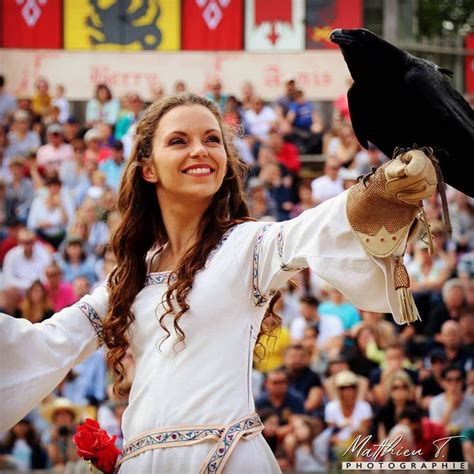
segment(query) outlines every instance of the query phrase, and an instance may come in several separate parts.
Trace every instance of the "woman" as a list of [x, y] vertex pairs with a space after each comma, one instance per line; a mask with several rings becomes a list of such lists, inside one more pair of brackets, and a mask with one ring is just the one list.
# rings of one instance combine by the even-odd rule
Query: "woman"
[[[345, 212], [346, 196], [341, 196], [283, 224], [250, 221], [242, 190], [241, 167], [216, 105], [207, 99], [194, 95], [181, 95], [166, 98], [148, 108], [139, 124], [133, 153], [127, 163], [118, 197], [118, 208], [122, 218], [111, 241], [118, 262], [106, 283], [73, 307], [60, 312], [43, 325], [34, 325], [1, 315], [0, 332], [3, 353], [8, 354], [9, 366], [0, 366], [0, 393], [6, 409], [0, 428], [11, 425], [49, 393], [74, 365], [89, 356], [103, 340], [108, 347], [108, 362], [117, 375], [114, 388], [118, 391], [125, 377], [121, 360], [129, 347], [136, 364], [136, 372], [122, 426], [126, 445], [119, 473], [157, 472], [197, 472], [203, 464], [206, 469], [221, 470], [225, 464], [226, 473], [256, 472], [273, 473], [280, 471], [275, 459], [260, 432], [263, 428], [254, 411], [251, 382], [252, 354], [264, 319], [267, 332], [271, 329], [272, 307], [276, 290], [303, 267], [313, 266], [319, 275], [329, 280], [359, 307], [384, 312], [391, 308], [386, 299], [394, 297], [391, 290], [385, 290], [384, 272], [389, 272], [390, 260], [375, 260], [362, 248], [344, 219], [333, 219]], [[156, 442], [171, 427], [183, 443], [170, 449], [151, 449], [171, 446]], [[217, 438], [202, 437], [199, 442], [191, 445], [183, 439], [195, 439], [204, 433], [198, 426], [210, 430], [221, 429]], [[25, 361], [23, 350], [27, 343], [30, 357]], [[144, 431], [156, 431], [155, 442]], [[137, 448], [144, 443], [150, 443], [146, 451]], [[34, 367], [30, 362], [32, 353], [35, 357]]]
[[387, 438], [389, 431], [398, 423], [399, 417], [403, 410], [409, 405], [414, 403], [414, 385], [409, 376], [405, 371], [401, 370], [394, 373], [387, 383], [387, 390], [390, 395], [387, 403], [381, 407], [374, 420], [374, 424], [377, 431], [377, 436], [379, 443]]
[[54, 314], [53, 305], [47, 294], [45, 287], [40, 280], [35, 280], [25, 292], [25, 296], [19, 307], [15, 313], [14, 316], [18, 318], [24, 318], [33, 323], [41, 322], [49, 318]]
[[86, 123], [88, 127], [93, 127], [98, 123], [103, 121], [108, 124], [113, 125], [117, 122], [120, 110], [120, 103], [115, 99], [113, 99], [111, 91], [106, 84], [100, 84], [96, 86], [95, 97], [87, 102], [86, 111]]
[[72, 283], [77, 276], [86, 276], [92, 285], [95, 281], [95, 273], [94, 264], [91, 258], [89, 258], [84, 248], [83, 242], [80, 238], [72, 237], [67, 240], [63, 253], [62, 258], [59, 263], [64, 276], [64, 280], [69, 283]]

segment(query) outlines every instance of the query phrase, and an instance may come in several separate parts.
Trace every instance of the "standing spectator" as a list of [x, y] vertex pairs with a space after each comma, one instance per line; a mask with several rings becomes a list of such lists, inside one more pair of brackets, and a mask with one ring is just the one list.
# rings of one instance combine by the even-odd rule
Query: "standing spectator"
[[5, 157], [9, 158], [17, 156], [25, 156], [34, 151], [41, 145], [41, 141], [37, 132], [30, 130], [31, 122], [31, 116], [28, 111], [19, 110], [13, 114], [13, 123], [10, 131], [7, 136], [8, 140], [8, 145], [5, 151]]
[[59, 174], [62, 163], [66, 161], [71, 161], [73, 158], [73, 150], [71, 145], [64, 143], [63, 137], [64, 133], [63, 127], [58, 124], [53, 124], [47, 127], [47, 143], [39, 148], [37, 154], [37, 160], [38, 166], [52, 170]]
[[317, 205], [343, 192], [344, 190], [342, 180], [338, 177], [340, 166], [339, 162], [333, 158], [327, 158], [324, 167], [324, 175], [313, 180], [311, 184], [313, 199], [316, 205]]
[[87, 102], [86, 111], [86, 125], [93, 128], [99, 122], [104, 122], [113, 125], [117, 122], [120, 110], [120, 102], [113, 98], [111, 91], [106, 84], [100, 84], [96, 86], [95, 97]]
[[127, 101], [127, 111], [119, 118], [115, 128], [114, 136], [116, 140], [121, 140], [124, 135], [126, 135], [131, 126], [138, 121], [142, 114], [144, 109], [144, 104], [140, 96], [136, 93], [128, 94]]
[[59, 121], [61, 124], [65, 124], [69, 118], [70, 114], [70, 105], [68, 100], [65, 95], [65, 88], [62, 84], [58, 84], [55, 89], [55, 95], [52, 101], [53, 105], [59, 108]]
[[123, 145], [121, 141], [116, 141], [112, 148], [112, 154], [111, 158], [101, 162], [99, 166], [99, 170], [105, 174], [107, 186], [108, 186], [115, 192], [117, 192], [120, 184], [122, 174], [125, 164]]
[[13, 95], [9, 94], [5, 89], [5, 79], [3, 75], [0, 75], [0, 126], [8, 123], [10, 116], [16, 108], [16, 101]]
[[3, 266], [3, 270], [6, 287], [12, 287], [23, 291], [30, 287], [35, 280], [43, 278], [45, 269], [51, 260], [51, 256], [42, 243], [37, 242], [34, 232], [28, 229], [23, 229], [18, 233], [19, 244], [6, 253]]
[[15, 471], [30, 472], [33, 470], [46, 469], [48, 466], [48, 457], [46, 451], [41, 444], [39, 437], [34, 427], [29, 419], [23, 418], [7, 432], [3, 440], [0, 444], [1, 449], [3, 454], [8, 454], [13, 458], [15, 466]]
[[9, 166], [11, 177], [12, 178], [7, 190], [6, 197], [12, 202], [14, 215], [20, 222], [25, 223], [27, 222], [27, 218], [34, 198], [34, 189], [31, 179], [25, 177], [24, 170], [24, 159], [19, 157], [11, 159]]
[[59, 246], [65, 237], [71, 213], [67, 202], [64, 202], [61, 192], [61, 182], [58, 177], [53, 176], [46, 181], [47, 193], [45, 196], [39, 194], [34, 200], [28, 218], [28, 227], [35, 230], [38, 236], [50, 244], [57, 250]]
[[25, 292], [25, 296], [14, 315], [16, 318], [23, 318], [33, 323], [39, 323], [49, 318], [54, 314], [53, 305], [47, 294], [45, 287], [40, 280], [35, 280]]
[[59, 312], [60, 310], [73, 304], [77, 301], [76, 296], [71, 285], [63, 280], [62, 272], [60, 267], [56, 262], [52, 262], [47, 266], [45, 271], [46, 279], [45, 287], [48, 295], [53, 304], [53, 308], [55, 312]]
[[51, 108], [52, 99], [49, 93], [49, 85], [48, 81], [44, 78], [40, 78], [36, 81], [35, 88], [35, 92], [32, 101], [32, 109], [35, 115], [42, 117], [46, 116], [49, 112], [50, 106]]

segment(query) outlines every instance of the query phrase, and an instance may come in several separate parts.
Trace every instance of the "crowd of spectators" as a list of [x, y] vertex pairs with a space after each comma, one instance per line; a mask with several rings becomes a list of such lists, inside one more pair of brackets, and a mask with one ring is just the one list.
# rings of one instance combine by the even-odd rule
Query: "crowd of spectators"
[[[263, 337], [257, 347], [252, 377], [255, 404], [265, 426], [263, 434], [283, 470], [303, 472], [326, 471], [332, 464], [364, 457], [347, 449], [358, 435], [370, 436], [367, 446], [403, 435], [402, 447], [413, 453], [400, 460], [474, 460], [474, 200], [448, 187], [447, 193], [454, 234], [448, 241], [441, 220], [441, 205], [438, 195], [424, 203], [437, 251], [432, 257], [422, 241], [409, 242], [405, 259], [416, 301], [424, 322], [398, 327], [389, 315], [363, 311], [346, 300], [343, 295], [307, 270], [298, 274], [294, 283], [284, 288], [275, 308], [282, 318], [282, 327]], [[47, 78], [38, 79], [33, 97], [12, 97], [0, 76], [0, 310], [37, 324], [77, 301], [103, 281], [116, 262], [107, 242], [117, 222], [115, 203], [122, 171], [131, 151], [136, 124], [147, 104], [136, 92], [117, 99], [106, 84], [99, 84], [85, 108], [85, 117], [74, 116], [64, 87], [58, 85], [52, 94]], [[246, 189], [251, 215], [258, 220], [279, 221], [294, 217], [343, 192], [361, 176], [388, 160], [375, 146], [362, 150], [352, 129], [345, 97], [335, 100], [331, 119], [323, 116], [319, 106], [307, 100], [295, 77], [286, 77], [281, 97], [272, 103], [265, 102], [250, 83], [243, 84], [240, 96], [228, 95], [219, 79], [208, 83], [208, 96], [218, 104], [227, 125], [236, 131], [235, 145], [248, 168]], [[75, 424], [86, 417], [95, 417], [110, 434], [116, 434], [119, 448], [123, 441], [120, 426], [128, 394], [117, 400], [111, 392], [112, 376], [106, 368], [104, 348], [73, 369], [40, 406], [0, 437], [0, 467], [22, 471], [52, 467], [69, 472], [88, 472], [76, 455], [72, 442]], [[325, 157], [322, 172], [313, 176], [302, 172], [300, 154], [315, 154]], [[124, 362], [130, 387], [133, 380], [133, 356], [127, 352]], [[439, 450], [433, 441], [449, 436], [454, 438]], [[186, 84], [180, 80], [172, 93], [186, 92]], [[386, 453], [384, 460], [398, 460], [396, 453]], [[155, 89], [155, 99], [166, 93], [162, 88]]]

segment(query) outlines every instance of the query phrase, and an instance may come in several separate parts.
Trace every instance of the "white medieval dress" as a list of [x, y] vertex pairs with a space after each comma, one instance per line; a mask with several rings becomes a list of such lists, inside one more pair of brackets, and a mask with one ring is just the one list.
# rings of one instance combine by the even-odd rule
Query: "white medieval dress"
[[[209, 256], [205, 267], [197, 273], [188, 299], [190, 307], [179, 322], [185, 334], [185, 348], [172, 348], [176, 339], [170, 315], [164, 320], [172, 335], [159, 348], [165, 334], [159, 323], [168, 273], [150, 273], [132, 308], [135, 318], [130, 331], [131, 350], [136, 364], [136, 374], [122, 422], [124, 443], [154, 430], [177, 426], [194, 427], [227, 425], [246, 417], [255, 410], [251, 384], [252, 354], [263, 316], [273, 293], [298, 271], [309, 266], [319, 276], [338, 289], [356, 306], [370, 311], [391, 312], [397, 317], [397, 301], [393, 287], [391, 259], [375, 259], [362, 248], [349, 225], [345, 208], [346, 192], [284, 223], [247, 222], [230, 229]], [[91, 355], [99, 346], [102, 319], [106, 313], [108, 301], [106, 288], [104, 284], [72, 307], [64, 309], [44, 322], [36, 324], [2, 315], [0, 321], [1, 360], [0, 369], [1, 431], [8, 429], [32, 409], [57, 386], [71, 368]], [[196, 444], [159, 449], [148, 449], [120, 464], [119, 474], [154, 473], [197, 473], [217, 440], [209, 439]], [[229, 474], [281, 472], [261, 432], [233, 444], [223, 472]]]

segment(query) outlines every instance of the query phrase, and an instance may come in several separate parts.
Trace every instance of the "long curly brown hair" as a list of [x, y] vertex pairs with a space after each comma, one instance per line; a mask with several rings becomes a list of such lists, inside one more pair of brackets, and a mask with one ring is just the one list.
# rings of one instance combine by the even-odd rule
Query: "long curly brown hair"
[[[164, 316], [174, 312], [174, 328], [179, 342], [184, 342], [185, 335], [179, 325], [179, 320], [189, 308], [187, 297], [192, 287], [195, 274], [204, 267], [208, 255], [219, 242], [225, 232], [236, 224], [251, 220], [243, 191], [243, 180], [246, 167], [239, 159], [233, 145], [233, 132], [224, 125], [219, 110], [212, 101], [194, 94], [186, 94], [165, 98], [149, 107], [137, 125], [135, 143], [130, 157], [125, 168], [118, 195], [117, 207], [121, 219], [112, 237], [111, 244], [118, 263], [111, 273], [108, 281], [109, 299], [109, 308], [103, 324], [103, 341], [109, 349], [107, 355], [108, 365], [115, 373], [114, 393], [120, 394], [124, 376], [124, 367], [121, 361], [129, 345], [128, 330], [134, 319], [131, 307], [137, 295], [144, 286], [146, 277], [146, 256], [149, 250], [164, 245], [168, 240], [156, 192], [156, 185], [145, 181], [142, 175], [142, 167], [151, 160], [154, 134], [162, 117], [176, 107], [197, 105], [205, 107], [213, 113], [219, 123], [227, 156], [227, 170], [222, 184], [202, 218], [199, 226], [197, 243], [190, 248], [181, 259], [168, 282], [168, 289], [164, 297], [166, 312], [160, 319], [160, 324], [168, 338], [171, 334], [163, 322]], [[173, 306], [172, 301], [179, 306], [178, 312]]]

